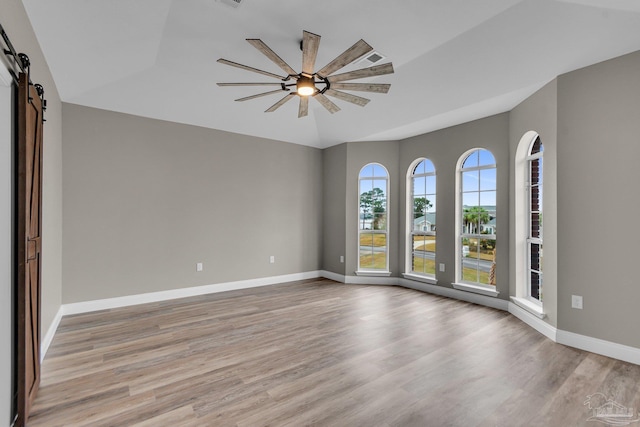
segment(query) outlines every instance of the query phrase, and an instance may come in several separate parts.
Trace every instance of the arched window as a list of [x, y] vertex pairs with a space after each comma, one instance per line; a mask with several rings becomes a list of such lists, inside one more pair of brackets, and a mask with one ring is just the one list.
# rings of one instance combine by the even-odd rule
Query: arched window
[[408, 210], [410, 214], [407, 226], [410, 235], [408, 253], [409, 253], [407, 269], [410, 273], [434, 277], [436, 272], [435, 262], [436, 248], [436, 172], [433, 163], [428, 159], [421, 158], [415, 161], [409, 169], [407, 186], [408, 192]]
[[496, 167], [495, 159], [492, 153], [485, 149], [475, 149], [464, 154], [459, 162], [458, 175], [459, 191], [458, 212], [458, 254], [457, 281], [464, 284], [469, 284], [495, 290], [496, 280], [496, 238], [497, 228], [496, 215], [497, 207], [496, 198], [497, 194]]
[[359, 227], [359, 245], [358, 272], [388, 272], [389, 268], [388, 251], [388, 214], [387, 210], [388, 202], [388, 173], [385, 167], [377, 163], [370, 163], [363, 167], [359, 174]]
[[542, 302], [543, 266], [542, 268], [543, 252], [543, 177], [543, 147], [539, 135], [530, 144], [527, 157], [527, 181], [526, 186], [528, 202], [527, 211], [528, 232], [526, 241], [527, 249], [527, 297], [534, 302]]

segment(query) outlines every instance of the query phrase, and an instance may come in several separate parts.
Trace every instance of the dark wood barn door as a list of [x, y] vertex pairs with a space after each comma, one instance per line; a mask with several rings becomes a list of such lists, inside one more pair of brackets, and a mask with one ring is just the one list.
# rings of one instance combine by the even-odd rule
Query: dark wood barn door
[[41, 303], [40, 290], [41, 276], [42, 184], [42, 129], [43, 125], [42, 102], [35, 88], [29, 84], [27, 75], [21, 74], [19, 80], [18, 96], [17, 157], [17, 227], [17, 305], [16, 309], [17, 331], [17, 395], [18, 415], [16, 426], [26, 425], [31, 405], [38, 390], [40, 379], [40, 321]]

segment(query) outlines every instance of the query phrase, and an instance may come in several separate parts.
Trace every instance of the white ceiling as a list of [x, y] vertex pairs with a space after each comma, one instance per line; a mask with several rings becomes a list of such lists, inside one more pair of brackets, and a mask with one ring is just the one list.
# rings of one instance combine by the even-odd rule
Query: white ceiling
[[[348, 141], [401, 139], [509, 110], [559, 74], [640, 49], [640, 0], [322, 0], [245, 0], [235, 9], [218, 0], [23, 0], [63, 100], [71, 103], [318, 147], [326, 147]], [[395, 74], [357, 81], [391, 83], [389, 94], [355, 93], [372, 99], [364, 108], [336, 100], [342, 110], [332, 115], [312, 99], [308, 117], [297, 119], [297, 101], [289, 102], [272, 114], [263, 112], [282, 96], [273, 95], [244, 102], [233, 102], [237, 98], [274, 89], [267, 87], [217, 87], [216, 82], [268, 82], [270, 78], [215, 62], [219, 57], [279, 74], [283, 72], [244, 39], [259, 37], [295, 69], [300, 70], [301, 54], [298, 44], [304, 29], [322, 36], [316, 65], [319, 69], [361, 38], [394, 63]], [[351, 65], [341, 71], [359, 68]]]

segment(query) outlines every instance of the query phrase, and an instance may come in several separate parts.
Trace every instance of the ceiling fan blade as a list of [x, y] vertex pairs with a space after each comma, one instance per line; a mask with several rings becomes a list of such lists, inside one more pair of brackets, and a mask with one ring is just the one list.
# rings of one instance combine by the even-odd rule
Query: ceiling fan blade
[[361, 39], [348, 49], [324, 67], [316, 73], [320, 78], [326, 78], [334, 72], [342, 68], [367, 53], [373, 50], [371, 46]]
[[306, 74], [313, 75], [314, 71], [315, 63], [316, 58], [319, 47], [321, 36], [315, 34], [307, 31], [303, 31], [303, 39], [302, 43], [303, 53], [302, 68], [302, 72]]
[[366, 105], [370, 100], [365, 98], [344, 92], [338, 91], [333, 89], [329, 89], [324, 93], [328, 96], [331, 96], [357, 105], [362, 107]]
[[265, 111], [266, 112], [273, 112], [290, 100], [293, 99], [293, 98], [295, 94], [288, 94], [283, 98], [281, 99]]
[[382, 93], [386, 93], [389, 91], [391, 84], [361, 83], [332, 83], [330, 88], [337, 89], [355, 91], [360, 91]]
[[334, 103], [321, 93], [314, 94], [314, 98], [318, 100], [323, 107], [324, 107], [332, 114], [338, 111], [340, 111], [340, 108]]
[[389, 63], [370, 67], [353, 71], [335, 75], [328, 78], [331, 83], [347, 80], [357, 79], [376, 76], [387, 74], [390, 74], [394, 72], [393, 68], [392, 63]]
[[262, 53], [289, 75], [294, 75], [299, 74], [294, 70], [280, 57], [260, 39], [248, 39], [246, 40]]
[[299, 105], [298, 118], [304, 117], [308, 115], [309, 96], [301, 96]]
[[231, 86], [280, 86], [283, 84], [279, 83], [275, 83], [267, 82], [260, 83], [256, 82], [257, 83], [217, 83], [217, 85], [222, 87]]
[[269, 95], [282, 92], [282, 88], [277, 90], [271, 91], [258, 94], [242, 98], [237, 99], [234, 101], [238, 101], [240, 102], [249, 100]]
[[283, 77], [269, 72], [254, 68], [221, 58], [216, 61], [217, 62], [243, 69], [257, 73], [261, 74], [281, 80], [284, 80], [288, 77]]

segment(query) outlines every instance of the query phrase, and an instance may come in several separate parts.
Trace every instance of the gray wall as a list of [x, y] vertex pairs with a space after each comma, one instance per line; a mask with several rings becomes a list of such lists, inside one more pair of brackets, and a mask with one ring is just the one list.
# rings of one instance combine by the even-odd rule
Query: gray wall
[[[510, 230], [509, 263], [512, 267], [509, 275], [510, 295], [516, 296], [516, 283], [524, 287], [525, 273], [525, 259], [516, 259], [517, 248], [515, 226], [516, 220], [515, 205], [517, 201], [516, 197], [523, 191], [521, 187], [517, 194], [515, 184], [515, 173], [514, 169], [516, 150], [521, 139], [528, 131], [533, 131], [539, 134], [544, 147], [543, 168], [543, 198], [544, 233], [543, 237], [544, 255], [544, 272], [543, 295], [544, 310], [547, 316], [544, 320], [553, 326], [557, 327], [557, 270], [558, 266], [557, 249], [558, 228], [557, 221], [557, 80], [555, 79], [510, 111], [510, 129], [509, 133], [510, 151], [510, 193], [509, 191], [511, 225]], [[519, 230], [521, 235], [518, 243], [522, 246], [527, 230]]]
[[336, 274], [345, 275], [345, 262], [340, 262], [340, 257], [350, 258], [356, 255], [345, 253], [346, 239], [346, 219], [345, 215], [346, 203], [347, 144], [341, 144], [323, 150], [323, 245], [323, 252], [322, 269]]
[[[621, 57], [558, 77], [558, 157], [557, 161], [558, 209], [558, 325], [560, 329], [633, 346], [640, 347], [640, 334], [636, 331], [640, 320], [640, 292], [638, 266], [638, 216], [640, 201], [638, 194], [640, 146], [640, 52]], [[584, 296], [584, 310], [571, 309], [571, 294]]]
[[[455, 280], [455, 244], [456, 236], [455, 229], [456, 167], [460, 156], [468, 150], [475, 148], [484, 148], [490, 150], [495, 157], [497, 168], [497, 256], [496, 288], [500, 293], [499, 298], [509, 299], [509, 259], [508, 250], [509, 228], [509, 172], [510, 168], [508, 144], [509, 116], [505, 113], [400, 141], [400, 193], [404, 198], [406, 194], [406, 175], [411, 162], [420, 157], [427, 157], [435, 164], [437, 180], [437, 243], [436, 264], [445, 263], [445, 272], [437, 272], [436, 277], [439, 285], [450, 287]], [[406, 204], [400, 203], [400, 239], [399, 264], [404, 271], [406, 235]]]
[[375, 162], [382, 164], [389, 173], [389, 191], [387, 203], [388, 213], [388, 243], [389, 269], [393, 276], [399, 276], [400, 272], [398, 261], [398, 226], [399, 222], [398, 207], [400, 202], [405, 199], [399, 194], [399, 171], [398, 167], [399, 145], [398, 141], [384, 141], [382, 142], [351, 142], [347, 143], [346, 198], [345, 214], [346, 228], [346, 243], [345, 247], [346, 257], [346, 275], [351, 276], [355, 275], [358, 263], [357, 255], [359, 242], [358, 237], [358, 220], [359, 204], [358, 183], [359, 173], [364, 165]]
[[[317, 270], [321, 268], [322, 202], [322, 152], [314, 148], [127, 115], [68, 104], [64, 104], [64, 248], [63, 257], [64, 277], [63, 302], [68, 303]], [[204, 263], [204, 271], [196, 272], [197, 262]], [[268, 263], [270, 255], [275, 255], [275, 264]]]
[[[61, 102], [46, 62], [22, 4], [21, 0], [1, 0], [0, 5], [0, 18], [4, 27], [17, 51], [26, 53], [31, 59], [31, 78], [33, 82], [42, 84], [45, 88], [48, 105], [46, 116], [47, 121], [44, 127], [43, 172], [43, 226], [42, 241], [43, 245], [42, 256], [42, 335], [46, 333], [52, 324], [61, 304], [62, 274], [61, 256], [62, 252], [62, 165]], [[8, 425], [9, 413], [8, 402], [3, 400], [0, 404], [0, 425]], [[4, 366], [0, 364], [0, 383], [4, 388], [7, 373]], [[8, 342], [5, 336], [0, 336], [4, 344]], [[4, 185], [4, 181], [0, 177], [0, 185]], [[0, 156], [1, 161], [5, 161], [4, 157]]]

